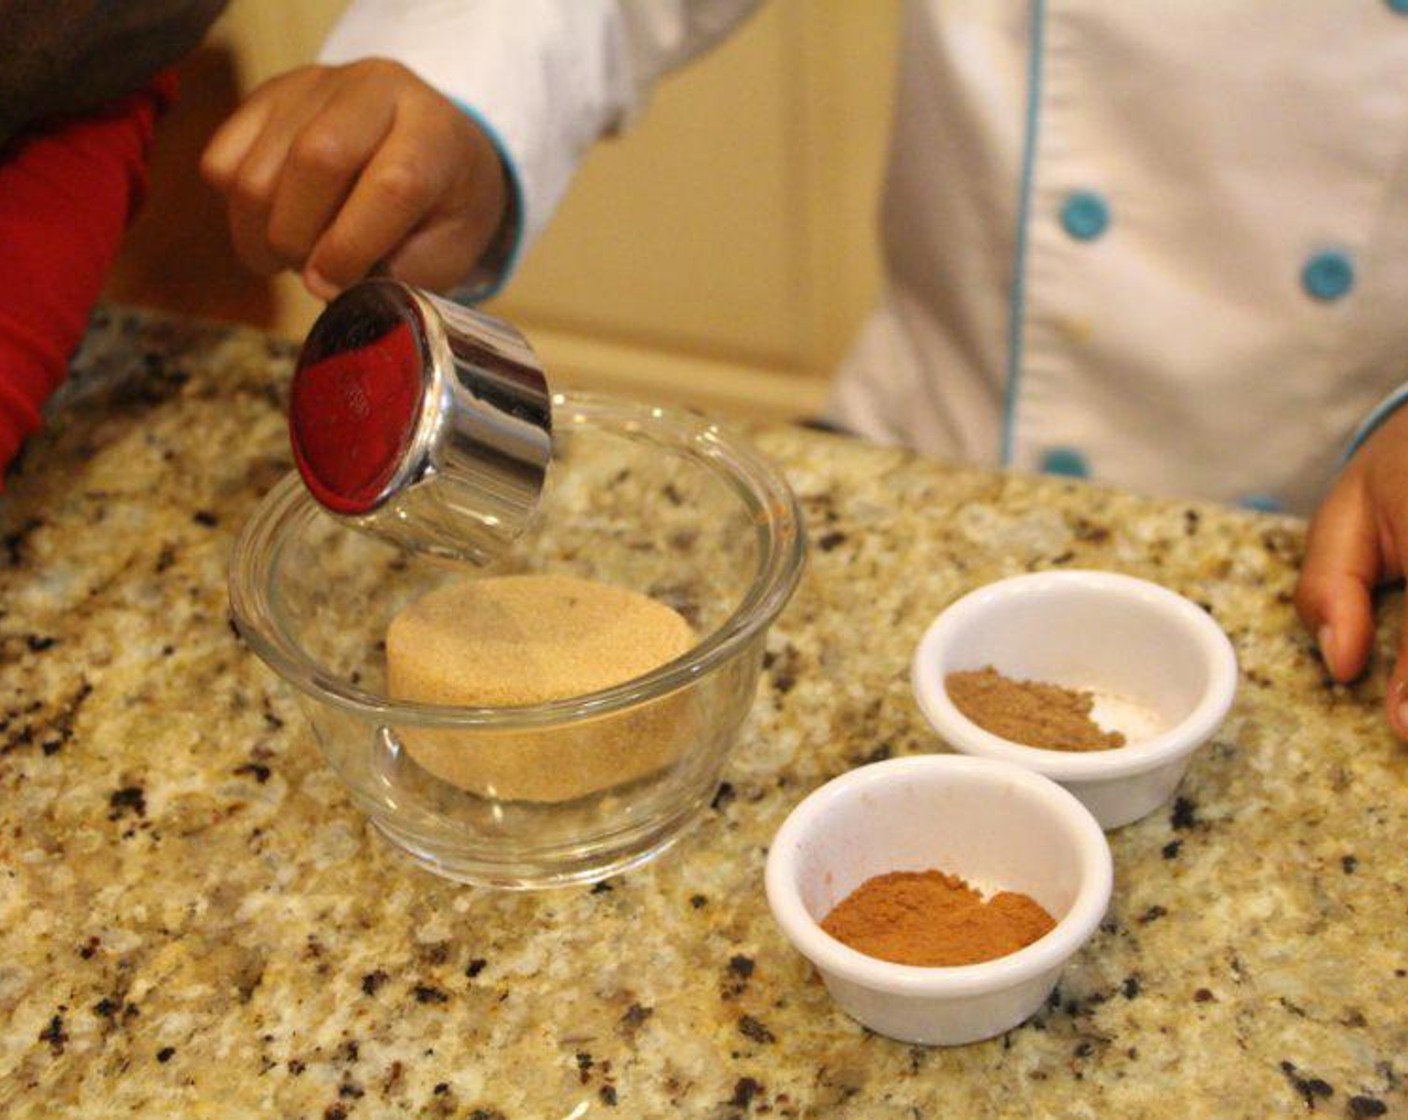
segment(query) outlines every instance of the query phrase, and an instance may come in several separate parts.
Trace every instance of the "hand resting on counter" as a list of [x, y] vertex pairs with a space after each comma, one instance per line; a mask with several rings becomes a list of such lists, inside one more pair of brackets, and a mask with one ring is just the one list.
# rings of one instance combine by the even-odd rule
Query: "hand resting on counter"
[[[1372, 593], [1379, 584], [1402, 577], [1408, 536], [1408, 409], [1400, 409], [1366, 441], [1347, 465], [1310, 522], [1306, 554], [1295, 594], [1299, 615], [1317, 639], [1322, 658], [1334, 679], [1345, 683], [1359, 676], [1367, 666], [1374, 633]], [[1405, 627], [1388, 687], [1386, 705], [1389, 725], [1400, 738], [1408, 739], [1408, 631]]]

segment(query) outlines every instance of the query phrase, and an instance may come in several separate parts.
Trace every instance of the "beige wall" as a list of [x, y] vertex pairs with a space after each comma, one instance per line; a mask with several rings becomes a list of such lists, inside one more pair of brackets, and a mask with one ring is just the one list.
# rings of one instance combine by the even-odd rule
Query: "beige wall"
[[[827, 379], [874, 297], [878, 280], [873, 217], [890, 112], [898, 0], [773, 0], [724, 46], [662, 84], [647, 112], [624, 138], [603, 143], [590, 155], [553, 225], [527, 258], [510, 288], [488, 309], [519, 324], [559, 380], [736, 411], [799, 416], [820, 407]], [[278, 5], [235, 0], [218, 32], [235, 44], [249, 83], [310, 57], [341, 2]], [[301, 335], [317, 308], [294, 287], [281, 288], [280, 324], [287, 333]]]

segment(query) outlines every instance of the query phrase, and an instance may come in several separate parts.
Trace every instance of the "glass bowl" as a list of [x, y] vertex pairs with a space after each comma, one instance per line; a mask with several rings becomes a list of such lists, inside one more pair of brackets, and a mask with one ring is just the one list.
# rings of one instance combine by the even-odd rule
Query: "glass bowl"
[[[754, 699], [767, 629], [794, 592], [804, 561], [804, 536], [798, 504], [783, 478], [741, 442], [697, 415], [587, 394], [554, 397], [554, 462], [538, 514], [526, 533], [491, 567], [472, 568], [422, 556], [343, 524], [322, 510], [292, 473], [268, 494], [244, 529], [231, 556], [230, 592], [234, 622], [253, 651], [293, 687], [325, 757], [378, 829], [426, 869], [460, 881], [520, 889], [598, 880], [650, 859], [674, 841], [713, 795], [724, 760]], [[693, 626], [697, 641], [685, 654], [645, 675], [599, 691], [529, 706], [492, 708], [432, 705], [392, 699], [386, 688], [385, 640], [388, 624], [401, 608], [450, 580], [524, 573], [568, 575], [610, 583], [653, 597], [680, 612]], [[437, 773], [475, 774], [474, 782], [451, 782]]]

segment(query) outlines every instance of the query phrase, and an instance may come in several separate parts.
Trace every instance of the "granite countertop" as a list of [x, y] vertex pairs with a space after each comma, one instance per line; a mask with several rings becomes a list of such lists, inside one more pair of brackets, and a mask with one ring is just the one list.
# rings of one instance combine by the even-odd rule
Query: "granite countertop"
[[[952, 468], [902, 453], [779, 426], [756, 429], [757, 445], [784, 467], [807, 512], [813, 550], [800, 592], [771, 633], [758, 700], [711, 807], [688, 836], [656, 863], [594, 887], [522, 895], [457, 886], [409, 866], [372, 832], [319, 756], [288, 691], [235, 637], [226, 615], [225, 564], [235, 532], [288, 466], [282, 408], [291, 350], [254, 333], [112, 310], [101, 313], [46, 434], [31, 444], [0, 506], [0, 1115], [26, 1116], [439, 1116], [493, 1120], [573, 1117], [1408, 1116], [1408, 751], [1389, 736], [1379, 711], [1400, 602], [1386, 604], [1373, 673], [1350, 689], [1328, 683], [1290, 604], [1302, 524], [1208, 505], [1153, 501], [1078, 483]], [[968, 588], [1024, 570], [1079, 566], [1115, 569], [1156, 580], [1203, 603], [1233, 638], [1241, 663], [1241, 693], [1226, 726], [1195, 761], [1174, 805], [1113, 835], [1115, 897], [1102, 929], [1064, 972], [1056, 997], [1035, 1019], [991, 1042], [948, 1050], [906, 1046], [869, 1033], [841, 1014], [771, 920], [761, 886], [766, 845], [791, 806], [823, 780], [870, 760], [938, 749], [906, 685], [909, 652], [933, 614]]]

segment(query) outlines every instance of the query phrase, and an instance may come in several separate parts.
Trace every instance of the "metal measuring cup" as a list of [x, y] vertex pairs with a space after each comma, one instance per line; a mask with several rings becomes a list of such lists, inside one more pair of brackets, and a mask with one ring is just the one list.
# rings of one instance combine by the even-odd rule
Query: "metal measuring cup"
[[313, 325], [298, 357], [292, 383], [289, 422], [295, 462], [309, 492], [337, 518], [418, 551], [484, 565], [500, 555], [530, 522], [544, 486], [552, 450], [551, 396], [542, 367], [523, 336], [509, 324], [386, 277], [355, 284], [330, 303]]

